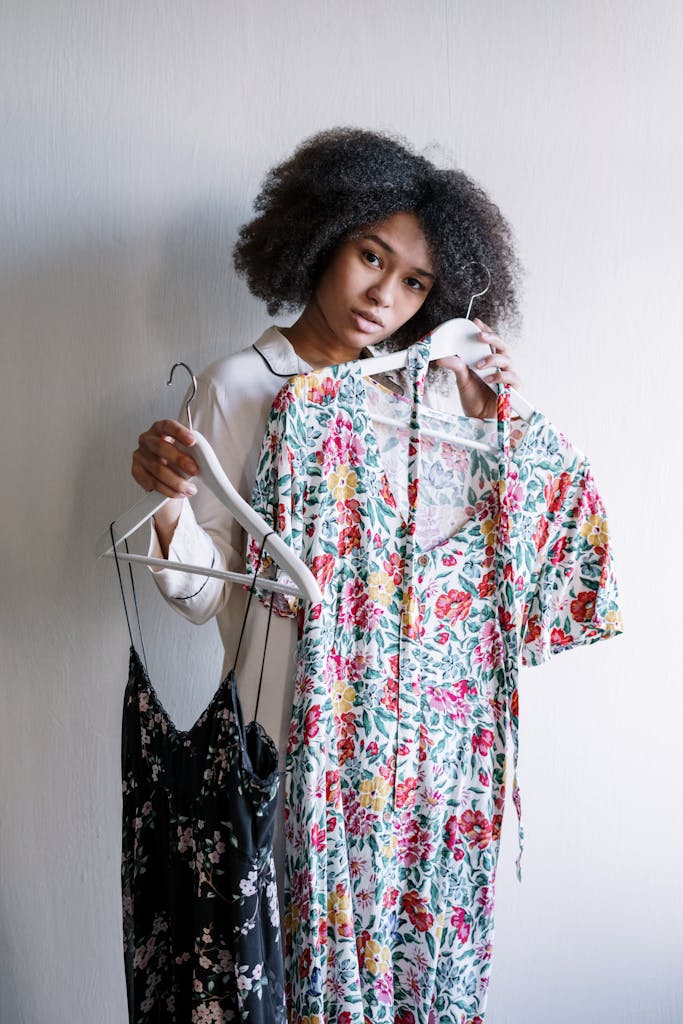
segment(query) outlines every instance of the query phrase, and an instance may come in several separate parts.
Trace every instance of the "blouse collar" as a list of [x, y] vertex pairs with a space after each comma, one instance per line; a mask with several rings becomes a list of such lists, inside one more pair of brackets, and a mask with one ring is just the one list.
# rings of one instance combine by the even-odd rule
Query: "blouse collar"
[[301, 359], [297, 354], [289, 341], [277, 326], [272, 326], [267, 329], [253, 346], [262, 357], [273, 374], [287, 378], [302, 373], [307, 373], [311, 371], [311, 366]]

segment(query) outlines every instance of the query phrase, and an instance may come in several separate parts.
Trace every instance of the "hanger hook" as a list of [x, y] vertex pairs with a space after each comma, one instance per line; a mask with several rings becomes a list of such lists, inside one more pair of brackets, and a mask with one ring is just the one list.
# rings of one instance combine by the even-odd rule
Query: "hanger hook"
[[488, 279], [486, 286], [482, 291], [475, 293], [471, 296], [465, 318], [469, 320], [473, 304], [475, 299], [481, 297], [487, 293], [491, 285], [491, 275], [486, 265], [478, 261], [474, 261], [466, 266], [480, 265], [486, 272]]
[[179, 366], [184, 368], [190, 376], [192, 386], [192, 390], [185, 404], [185, 412], [187, 419], [189, 429], [193, 430], [190, 409], [190, 405], [196, 395], [197, 387], [196, 379], [191, 369], [186, 363], [181, 361], [175, 363], [171, 369], [167, 382], [167, 386], [171, 386], [173, 381], [174, 372]]

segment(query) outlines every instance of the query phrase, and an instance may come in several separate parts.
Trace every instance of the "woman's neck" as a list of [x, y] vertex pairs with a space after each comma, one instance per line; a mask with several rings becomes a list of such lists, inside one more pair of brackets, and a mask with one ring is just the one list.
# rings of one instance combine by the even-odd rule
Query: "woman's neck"
[[313, 301], [306, 307], [297, 321], [289, 327], [280, 328], [281, 333], [287, 338], [299, 358], [311, 366], [314, 370], [359, 358], [363, 352], [341, 342], [332, 331], [317, 303]]

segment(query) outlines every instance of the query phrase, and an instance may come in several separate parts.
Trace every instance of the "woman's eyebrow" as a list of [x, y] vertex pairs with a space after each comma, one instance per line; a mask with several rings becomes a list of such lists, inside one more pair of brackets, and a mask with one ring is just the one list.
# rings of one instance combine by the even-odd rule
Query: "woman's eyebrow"
[[[387, 252], [393, 255], [397, 255], [396, 251], [386, 242], [379, 236], [374, 234], [369, 234], [362, 237], [376, 243]], [[431, 272], [418, 268], [413, 268], [414, 273], [420, 276], [428, 278], [434, 282], [435, 277]]]

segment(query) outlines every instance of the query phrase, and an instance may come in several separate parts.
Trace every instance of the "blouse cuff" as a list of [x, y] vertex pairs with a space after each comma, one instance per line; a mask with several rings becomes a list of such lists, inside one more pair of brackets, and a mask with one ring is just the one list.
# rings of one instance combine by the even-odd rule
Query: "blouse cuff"
[[[185, 500], [168, 551], [167, 562], [182, 562], [214, 568], [223, 568], [219, 553], [211, 538], [198, 524], [189, 501]], [[174, 600], [187, 600], [197, 595], [209, 578], [196, 574], [181, 571], [150, 566], [155, 583], [166, 598]], [[148, 557], [164, 558], [152, 518], [148, 551]]]

